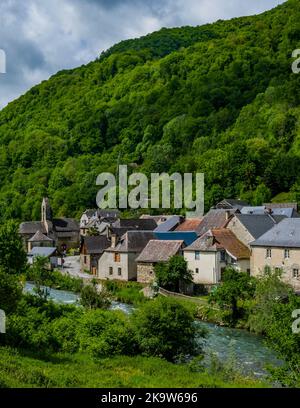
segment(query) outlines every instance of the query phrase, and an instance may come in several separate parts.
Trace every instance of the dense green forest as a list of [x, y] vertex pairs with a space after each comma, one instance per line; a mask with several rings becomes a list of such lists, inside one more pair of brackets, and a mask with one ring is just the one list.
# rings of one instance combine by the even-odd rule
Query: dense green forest
[[121, 42], [99, 56], [96, 61], [76, 69], [60, 72], [32, 89], [0, 112], [0, 218], [39, 219], [41, 197], [48, 194], [56, 215], [77, 215], [87, 207], [94, 207], [97, 188], [95, 182], [97, 174], [103, 171], [115, 172], [118, 162], [125, 164], [136, 163], [133, 168], [148, 173], [154, 171], [204, 172], [206, 179], [206, 209], [223, 197], [240, 197], [256, 204], [266, 200], [300, 200], [300, 76], [291, 72], [292, 51], [300, 47], [300, 9], [298, 0], [291, 0], [261, 15], [218, 22], [200, 27], [187, 27], [161, 30], [140, 39]]

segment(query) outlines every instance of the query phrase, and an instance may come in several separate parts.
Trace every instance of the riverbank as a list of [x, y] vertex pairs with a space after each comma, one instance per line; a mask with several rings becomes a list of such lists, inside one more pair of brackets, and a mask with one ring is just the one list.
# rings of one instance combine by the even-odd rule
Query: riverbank
[[237, 375], [226, 379], [225, 373], [197, 372], [194, 366], [186, 364], [173, 364], [158, 358], [148, 358], [140, 356], [132, 357], [119, 356], [95, 361], [87, 354], [54, 354], [50, 356], [31, 356], [21, 350], [17, 351], [9, 348], [0, 347], [0, 388], [8, 388], [12, 387], [21, 388], [59, 388], [63, 387], [92, 388], [213, 388], [265, 388], [270, 386], [265, 382]]

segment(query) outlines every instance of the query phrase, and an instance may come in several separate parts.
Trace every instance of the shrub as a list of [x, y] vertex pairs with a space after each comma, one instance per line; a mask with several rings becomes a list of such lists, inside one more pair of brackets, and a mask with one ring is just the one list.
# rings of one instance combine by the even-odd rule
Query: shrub
[[[137, 311], [133, 317], [133, 321], [136, 337], [140, 350], [144, 355], [151, 356], [157, 356], [165, 358], [168, 360], [173, 360], [181, 354], [194, 354], [200, 351], [196, 341], [197, 329], [194, 323], [194, 319], [192, 313], [175, 300], [167, 298], [160, 297], [145, 304]], [[204, 335], [204, 333], [199, 333], [199, 335]]]

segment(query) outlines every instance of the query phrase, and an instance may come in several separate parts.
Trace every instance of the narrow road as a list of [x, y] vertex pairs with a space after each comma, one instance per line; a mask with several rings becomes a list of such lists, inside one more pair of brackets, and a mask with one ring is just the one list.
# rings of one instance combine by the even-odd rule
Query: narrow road
[[81, 273], [80, 262], [80, 256], [69, 256], [65, 258], [64, 257], [65, 264], [64, 262], [64, 267], [60, 270], [63, 274], [67, 274], [73, 277], [78, 278], [91, 280], [93, 277], [92, 275], [82, 272]]

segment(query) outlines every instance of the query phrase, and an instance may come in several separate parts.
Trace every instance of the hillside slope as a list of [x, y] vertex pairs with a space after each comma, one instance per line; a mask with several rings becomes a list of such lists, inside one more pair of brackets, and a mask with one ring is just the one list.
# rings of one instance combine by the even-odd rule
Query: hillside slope
[[101, 55], [99, 59], [83, 67], [59, 73], [35, 87], [0, 112], [0, 218], [38, 219], [40, 215], [40, 202], [43, 195], [49, 195], [56, 215], [75, 215], [85, 208], [94, 206], [96, 193], [95, 179], [98, 173], [104, 171], [115, 172], [118, 159], [123, 163], [137, 163], [140, 171], [202, 171], [206, 177], [206, 203], [208, 207], [224, 196], [245, 198], [256, 204], [282, 193], [287, 197], [300, 200], [300, 75], [291, 73], [292, 50], [300, 47], [300, 8], [297, 0], [290, 0], [282, 5], [259, 16], [247, 17], [200, 27], [163, 30], [137, 40], [124, 41]]

